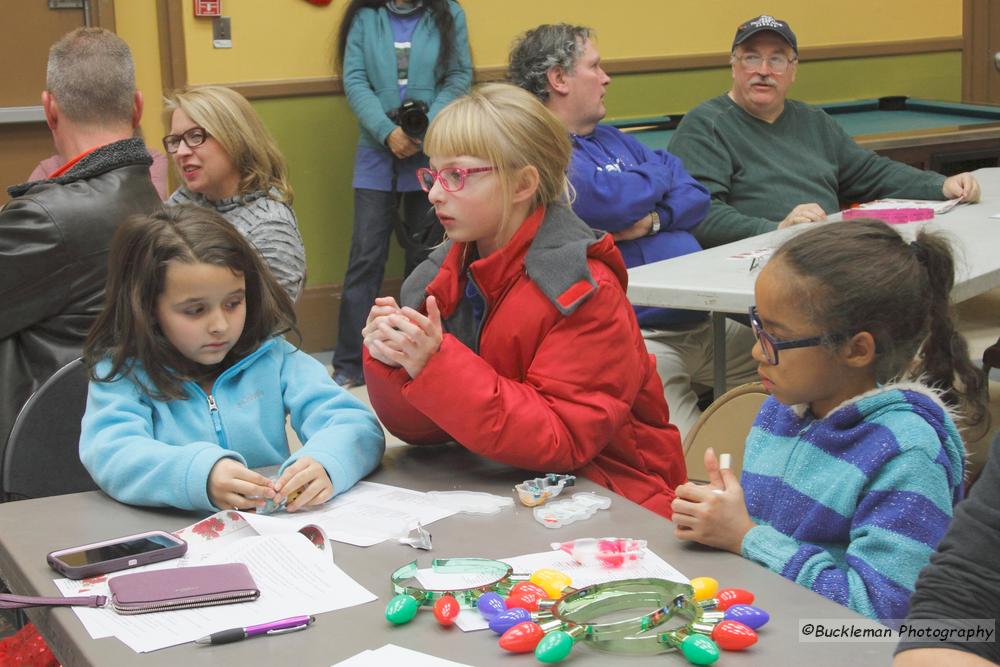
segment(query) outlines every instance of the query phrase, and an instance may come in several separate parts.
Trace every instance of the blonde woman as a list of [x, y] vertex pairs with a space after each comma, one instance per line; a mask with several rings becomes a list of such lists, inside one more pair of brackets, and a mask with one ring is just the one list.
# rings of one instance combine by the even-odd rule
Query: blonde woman
[[372, 404], [385, 426], [405, 441], [418, 444], [454, 440], [474, 452], [503, 463], [529, 470], [571, 472], [584, 476], [668, 518], [675, 487], [687, 480], [678, 431], [670, 422], [656, 366], [646, 349], [633, 311], [625, 296], [626, 268], [611, 236], [586, 226], [568, 207], [566, 172], [572, 148], [564, 127], [532, 94], [508, 84], [486, 84], [444, 108], [430, 126], [424, 147], [431, 164], [417, 173], [449, 238], [403, 282], [401, 309], [391, 297], [376, 299], [363, 332], [366, 351], [364, 369]]
[[179, 91], [165, 100], [165, 114], [171, 130], [163, 139], [163, 146], [172, 159], [183, 184], [168, 200], [168, 204], [192, 203], [217, 210], [258, 249], [280, 284], [294, 300], [298, 297], [304, 285], [306, 263], [304, 247], [291, 206], [293, 194], [287, 179], [287, 166], [273, 138], [246, 99], [237, 92], [221, 86], [205, 86]]

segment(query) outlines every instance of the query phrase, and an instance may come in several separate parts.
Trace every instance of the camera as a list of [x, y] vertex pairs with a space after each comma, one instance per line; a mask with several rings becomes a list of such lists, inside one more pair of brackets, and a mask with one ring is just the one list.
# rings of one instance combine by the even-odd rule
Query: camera
[[424, 102], [416, 100], [406, 100], [396, 109], [387, 112], [387, 116], [403, 130], [406, 135], [416, 139], [422, 139], [430, 123], [427, 115], [428, 107]]

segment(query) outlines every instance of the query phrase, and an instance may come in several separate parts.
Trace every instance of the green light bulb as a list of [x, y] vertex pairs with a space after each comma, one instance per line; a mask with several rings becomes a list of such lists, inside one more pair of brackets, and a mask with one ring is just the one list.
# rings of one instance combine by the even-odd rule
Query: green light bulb
[[415, 598], [406, 594], [398, 594], [391, 599], [387, 605], [385, 615], [387, 620], [396, 625], [406, 624], [414, 618], [418, 610], [419, 606]]
[[680, 645], [680, 649], [683, 654], [692, 664], [699, 665], [710, 665], [717, 661], [720, 653], [716, 644], [709, 638], [703, 635], [697, 634], [691, 634], [684, 638]]
[[553, 663], [558, 662], [566, 658], [569, 654], [574, 644], [574, 640], [570, 635], [561, 630], [548, 633], [538, 644], [535, 650], [535, 655], [537, 660], [544, 663]]

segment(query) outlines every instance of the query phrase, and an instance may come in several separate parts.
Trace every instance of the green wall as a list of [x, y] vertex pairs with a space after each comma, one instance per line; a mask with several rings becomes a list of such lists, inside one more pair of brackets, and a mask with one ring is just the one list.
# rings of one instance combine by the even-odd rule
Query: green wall
[[[352, 171], [354, 150], [357, 139], [357, 123], [343, 96], [326, 95], [254, 101], [253, 105], [275, 136], [290, 166], [291, 180], [296, 196], [294, 205], [306, 247], [309, 286], [341, 283], [346, 268], [353, 216]], [[791, 96], [813, 103], [898, 95], [953, 101], [961, 99], [961, 52], [801, 62]], [[716, 69], [614, 76], [607, 98], [608, 117], [630, 117], [682, 112], [729, 89], [730, 70]], [[387, 278], [402, 276], [402, 255], [394, 241]]]

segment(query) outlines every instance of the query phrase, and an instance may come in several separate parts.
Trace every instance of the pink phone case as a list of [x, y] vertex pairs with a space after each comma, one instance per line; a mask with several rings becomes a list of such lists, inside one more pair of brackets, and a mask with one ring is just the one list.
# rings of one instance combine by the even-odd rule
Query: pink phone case
[[[94, 543], [54, 551], [47, 554], [47, 561], [51, 568], [71, 579], [82, 579], [180, 557], [186, 553], [188, 544], [182, 539], [163, 531], [148, 531], [148, 532], [121, 537]], [[152, 536], [157, 536], [171, 541], [174, 545], [150, 551], [77, 566], [64, 562], [61, 557], [82, 551], [112, 546]]]

